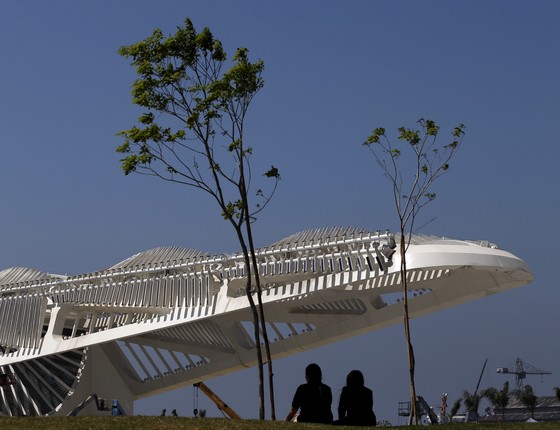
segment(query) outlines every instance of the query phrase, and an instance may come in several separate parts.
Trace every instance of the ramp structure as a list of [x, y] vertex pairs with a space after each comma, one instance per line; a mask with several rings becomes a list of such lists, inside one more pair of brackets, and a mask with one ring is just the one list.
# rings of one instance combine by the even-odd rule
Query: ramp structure
[[[117, 399], [126, 414], [132, 414], [134, 400], [255, 365], [256, 357], [252, 318], [245, 290], [245, 267], [242, 255], [214, 255], [183, 248], [158, 248], [135, 255], [108, 269], [76, 276], [59, 276], [23, 268], [11, 268], [0, 272], [0, 373], [11, 383], [0, 384], [0, 413], [8, 416], [68, 414], [92, 392], [104, 398]], [[264, 287], [263, 298], [273, 358], [278, 358], [397, 323], [402, 320], [402, 300], [399, 249], [392, 256], [393, 237], [390, 233], [368, 232], [350, 228], [333, 228], [301, 232], [257, 251], [258, 270]], [[527, 284], [534, 278], [527, 265], [517, 257], [487, 242], [462, 241], [415, 235], [407, 253], [410, 313], [414, 317]], [[93, 406], [81, 414], [99, 414]]]

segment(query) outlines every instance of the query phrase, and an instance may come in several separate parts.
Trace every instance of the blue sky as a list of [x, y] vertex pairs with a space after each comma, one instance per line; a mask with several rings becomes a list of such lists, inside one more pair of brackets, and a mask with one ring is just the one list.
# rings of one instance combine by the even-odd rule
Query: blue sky
[[[534, 272], [536, 281], [529, 286], [414, 320], [412, 327], [417, 357], [418, 391], [434, 406], [445, 391], [452, 402], [466, 389], [473, 392], [485, 358], [490, 359], [481, 386], [501, 387], [506, 378], [494, 370], [512, 364], [518, 356], [553, 375], [528, 379], [539, 395], [552, 395], [553, 386], [560, 386], [560, 351], [557, 328], [560, 295], [554, 271], [560, 234], [557, 225], [560, 209], [558, 161], [560, 110], [560, 4], [555, 1], [273, 1], [118, 1], [4, 2], [0, 20], [1, 68], [0, 122], [2, 215], [0, 219], [0, 269], [22, 265], [54, 273], [78, 274], [105, 268], [135, 253], [158, 246], [175, 245], [215, 252], [237, 252], [235, 238], [210, 199], [200, 193], [136, 175], [125, 177], [120, 171], [117, 132], [133, 125], [139, 112], [130, 102], [130, 86], [135, 76], [128, 62], [117, 54], [117, 47], [145, 39], [157, 26], [169, 35], [188, 15], [198, 29], [208, 26], [231, 53], [239, 45], [249, 48], [250, 56], [265, 61], [265, 86], [252, 106], [247, 125], [258, 166], [278, 165], [283, 177], [276, 197], [254, 226], [257, 244], [262, 246], [308, 228], [345, 225], [375, 230], [398, 227], [387, 183], [362, 143], [374, 127], [413, 126], [419, 117], [435, 119], [445, 131], [462, 122], [468, 127], [465, 141], [448, 174], [435, 187], [439, 198], [423, 212], [426, 219], [437, 217], [422, 232], [466, 239], [486, 239], [526, 260]], [[278, 417], [284, 417], [307, 363], [318, 361], [336, 397], [350, 368], [360, 368], [374, 392], [377, 417], [397, 423], [397, 402], [409, 399], [402, 327], [396, 326], [275, 362]], [[257, 381], [253, 369], [206, 382], [243, 417], [257, 417], [256, 388], [243, 381]], [[191, 415], [193, 390], [186, 388], [136, 403], [137, 414], [157, 414], [164, 407]], [[210, 402], [200, 397], [200, 407], [219, 415]], [[250, 387], [240, 397], [239, 384]]]

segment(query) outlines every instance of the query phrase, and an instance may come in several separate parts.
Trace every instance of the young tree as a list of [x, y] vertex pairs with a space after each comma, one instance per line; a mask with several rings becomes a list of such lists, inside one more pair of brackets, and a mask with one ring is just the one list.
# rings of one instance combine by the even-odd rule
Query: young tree
[[517, 389], [513, 391], [513, 395], [525, 406], [529, 409], [531, 414], [531, 418], [534, 418], [534, 410], [537, 405], [538, 398], [535, 394], [531, 385], [527, 385], [522, 389]]
[[457, 399], [454, 403], [450, 411], [449, 416], [451, 418], [453, 418], [458, 412], [461, 406], [461, 399]]
[[394, 202], [399, 222], [400, 242], [400, 270], [403, 295], [403, 317], [409, 367], [411, 398], [411, 411], [410, 420], [418, 424], [418, 415], [416, 409], [416, 392], [414, 376], [415, 368], [415, 360], [410, 331], [408, 301], [408, 288], [406, 254], [414, 229], [418, 214], [423, 207], [435, 199], [436, 195], [432, 190], [433, 183], [448, 171], [450, 161], [462, 143], [465, 128], [463, 123], [453, 129], [451, 142], [442, 143], [437, 139], [440, 128], [434, 121], [422, 118], [418, 122], [420, 129], [399, 127], [396, 145], [387, 137], [384, 128], [376, 128], [363, 144], [370, 150], [392, 187]]
[[[259, 376], [259, 418], [264, 419], [263, 357], [261, 347], [261, 332], [265, 344], [268, 363], [271, 415], [275, 419], [272, 363], [262, 301], [262, 292], [255, 253], [251, 226], [256, 214], [263, 210], [273, 195], [280, 177], [278, 170], [273, 166], [263, 175], [273, 180], [270, 194], [254, 188], [250, 160], [253, 149], [245, 143], [245, 121], [251, 101], [263, 86], [262, 72], [264, 67], [263, 61], [250, 62], [246, 48], [238, 48], [230, 68], [226, 72], [227, 57], [220, 41], [206, 27], [199, 34], [188, 17], [175, 34], [165, 38], [161, 30], [156, 29], [150, 37], [133, 45], [120, 47], [119, 54], [131, 60], [138, 76], [132, 86], [132, 102], [145, 109], [135, 126], [119, 133], [125, 141], [116, 150], [125, 156], [121, 161], [125, 175], [135, 172], [204, 191], [213, 198], [219, 207], [222, 215], [233, 227], [244, 257], [246, 280], [246, 294], [252, 310]], [[254, 195], [260, 202], [252, 207], [251, 200]], [[257, 298], [258, 309], [254, 300], [254, 294]]]
[[467, 410], [467, 421], [469, 422], [478, 421], [478, 411], [479, 405], [482, 395], [477, 393], [471, 393], [464, 389], [463, 396], [463, 402]]
[[486, 389], [481, 392], [481, 396], [489, 400], [495, 408], [501, 410], [502, 414], [502, 421], [505, 417], [505, 410], [507, 406], [510, 399], [511, 395], [509, 388], [509, 383], [510, 382], [506, 381], [503, 386], [502, 390], [498, 390], [492, 387]]

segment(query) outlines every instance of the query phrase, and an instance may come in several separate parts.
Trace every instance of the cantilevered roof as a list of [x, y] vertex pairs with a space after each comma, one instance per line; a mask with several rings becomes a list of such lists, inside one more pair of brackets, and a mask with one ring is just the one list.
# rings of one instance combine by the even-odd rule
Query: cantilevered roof
[[210, 255], [206, 252], [180, 247], [173, 247], [169, 246], [167, 247], [160, 247], [141, 252], [130, 257], [110, 267], [109, 269], [113, 269], [158, 263], [161, 263], [169, 261], [178, 261], [200, 256], [205, 256]]

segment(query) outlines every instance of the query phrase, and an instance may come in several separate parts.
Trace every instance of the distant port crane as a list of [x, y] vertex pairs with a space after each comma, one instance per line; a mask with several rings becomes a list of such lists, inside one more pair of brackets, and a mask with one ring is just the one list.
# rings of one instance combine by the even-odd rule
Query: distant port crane
[[524, 388], [524, 380], [527, 375], [548, 375], [552, 372], [542, 370], [524, 362], [519, 358], [517, 358], [513, 367], [502, 367], [497, 369], [497, 373], [506, 374], [514, 374], [516, 378], [516, 384], [518, 389], [521, 390]]

